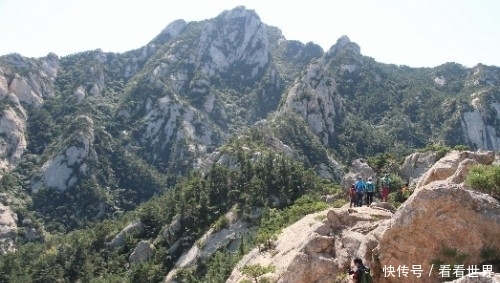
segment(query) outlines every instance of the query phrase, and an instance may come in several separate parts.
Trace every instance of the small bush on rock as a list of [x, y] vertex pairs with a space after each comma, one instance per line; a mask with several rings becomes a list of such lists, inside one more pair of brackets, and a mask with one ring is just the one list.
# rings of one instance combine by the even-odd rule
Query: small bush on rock
[[466, 185], [477, 191], [489, 194], [495, 198], [500, 200], [500, 166], [492, 165], [476, 165], [471, 168], [471, 170], [465, 181]]

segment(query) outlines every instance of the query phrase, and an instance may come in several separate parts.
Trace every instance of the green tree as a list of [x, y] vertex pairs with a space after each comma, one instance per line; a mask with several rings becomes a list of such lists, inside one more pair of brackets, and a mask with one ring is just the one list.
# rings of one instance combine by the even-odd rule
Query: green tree
[[255, 264], [251, 265], [245, 265], [241, 270], [244, 275], [248, 275], [249, 276], [253, 279], [255, 283], [259, 283], [259, 277], [267, 273], [273, 272], [275, 271], [275, 267], [271, 265], [272, 266], [263, 266], [259, 264]]

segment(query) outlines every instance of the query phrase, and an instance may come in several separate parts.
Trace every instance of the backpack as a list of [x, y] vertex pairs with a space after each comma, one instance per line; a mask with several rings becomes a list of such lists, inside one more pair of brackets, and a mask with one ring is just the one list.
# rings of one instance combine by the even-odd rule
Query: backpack
[[363, 276], [361, 278], [360, 282], [363, 283], [373, 283], [373, 279], [370, 273], [370, 269], [367, 267], [365, 267], [364, 270]]
[[365, 186], [364, 182], [360, 181], [356, 181], [355, 186], [356, 191], [359, 195], [359, 193], [363, 193], [364, 191]]
[[370, 181], [369, 180], [366, 184], [366, 191], [369, 192], [374, 192], [374, 186], [372, 182]]

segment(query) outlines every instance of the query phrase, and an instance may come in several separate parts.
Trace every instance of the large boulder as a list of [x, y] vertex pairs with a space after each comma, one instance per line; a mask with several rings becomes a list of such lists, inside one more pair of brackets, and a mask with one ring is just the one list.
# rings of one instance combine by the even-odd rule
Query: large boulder
[[176, 216], [167, 227], [163, 230], [162, 235], [167, 244], [171, 246], [172, 245], [180, 238], [182, 230], [182, 226], [181, 219], [183, 219], [179, 216]]
[[263, 251], [257, 248], [248, 253], [236, 266], [226, 283], [244, 282], [249, 279], [241, 271], [244, 266], [250, 265], [273, 266], [276, 270], [262, 276], [274, 282], [286, 283], [330, 283], [338, 275], [344, 274], [355, 257], [371, 258], [373, 249], [377, 246], [377, 238], [388, 225], [392, 213], [364, 207], [350, 210], [347, 206], [342, 208], [327, 210], [307, 216], [283, 230], [269, 250]]
[[362, 159], [357, 159], [352, 162], [352, 165], [349, 171], [343, 178], [341, 182], [341, 184], [342, 188], [347, 189], [356, 181], [358, 176], [362, 177], [365, 182], [369, 177], [373, 177], [373, 182], [376, 183], [375, 172], [366, 162], [366, 160]]
[[438, 156], [436, 152], [432, 151], [428, 151], [426, 152], [417, 152], [410, 155], [406, 157], [403, 164], [400, 168], [400, 176], [405, 180], [410, 182], [413, 180], [417, 180], [429, 170], [432, 166], [438, 160]]
[[113, 238], [108, 245], [108, 248], [112, 250], [113, 249], [120, 247], [124, 245], [126, 240], [126, 236], [130, 234], [139, 234], [143, 232], [145, 228], [145, 225], [139, 220], [135, 220], [128, 225]]
[[[372, 264], [379, 267], [371, 270], [375, 273], [376, 283], [402, 282], [400, 277], [386, 277], [382, 272], [382, 268], [391, 266], [397, 268], [402, 265], [411, 266], [415, 264], [421, 265], [423, 270], [430, 271], [432, 262], [437, 261], [453, 265], [459, 263], [466, 265], [480, 265], [484, 260], [480, 253], [488, 249], [500, 251], [500, 202], [489, 195], [469, 190], [462, 184], [457, 184], [447, 181], [436, 181], [417, 190], [397, 211], [391, 221], [390, 228], [385, 231], [380, 238], [378, 247], [375, 249]], [[413, 277], [409, 282], [415, 282], [430, 283], [439, 281], [439, 274], [437, 270], [429, 276], [419, 278]]]
[[154, 246], [147, 241], [143, 240], [138, 243], [136, 247], [132, 253], [129, 257], [129, 262], [133, 265], [135, 265], [146, 261], [150, 259], [154, 254], [155, 250], [154, 251]]
[[[468, 171], [473, 164], [481, 164], [488, 165], [492, 164], [495, 159], [495, 153], [490, 151], [479, 151], [475, 152], [465, 151], [460, 152], [458, 151], [453, 151], [442, 158], [431, 167], [419, 180], [417, 184], [417, 188], [439, 180], [445, 180], [451, 177], [450, 181], [457, 183], [462, 182]], [[460, 170], [456, 170], [460, 167]]]

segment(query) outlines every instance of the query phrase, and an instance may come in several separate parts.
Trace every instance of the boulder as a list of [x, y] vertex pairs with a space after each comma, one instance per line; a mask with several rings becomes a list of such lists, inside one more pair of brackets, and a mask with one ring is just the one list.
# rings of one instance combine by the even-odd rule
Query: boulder
[[140, 220], [136, 220], [134, 221], [128, 225], [114, 237], [108, 245], [108, 248], [111, 249], [111, 250], [124, 245], [127, 234], [136, 233], [141, 233], [145, 230], [145, 226]]
[[226, 282], [230, 283], [243, 282], [250, 279], [241, 273], [243, 266], [257, 264], [264, 266], [275, 266], [275, 271], [261, 276], [274, 282], [283, 283], [304, 283], [308, 282], [325, 283], [333, 282], [337, 275], [343, 275], [355, 257], [371, 258], [371, 251], [377, 246], [377, 238], [388, 225], [391, 213], [376, 210], [366, 207], [358, 208], [349, 213], [348, 206], [324, 211], [308, 215], [283, 230], [274, 243], [272, 249], [263, 252], [258, 249], [251, 250], [237, 265]]
[[[434, 181], [443, 180], [453, 176], [452, 181], [461, 182], [468, 171], [464, 171], [473, 163], [488, 165], [492, 164], [495, 159], [495, 153], [490, 151], [479, 151], [475, 152], [465, 151], [460, 152], [458, 151], [452, 151], [433, 165], [419, 180], [417, 184], [417, 188], [421, 187]], [[461, 172], [457, 173], [460, 163], [469, 158], [472, 161], [467, 161], [462, 165]], [[459, 175], [452, 176], [456, 173]]]
[[[458, 254], [464, 255], [463, 264], [468, 265], [480, 264], [483, 260], [480, 252], [486, 249], [500, 249], [500, 202], [488, 195], [466, 189], [462, 184], [457, 184], [447, 181], [436, 181], [418, 189], [397, 211], [391, 220], [390, 227], [380, 237], [378, 246], [374, 251], [373, 263], [380, 268], [372, 269], [376, 282], [384, 283], [395, 282], [401, 282], [401, 278], [395, 277], [387, 277], [382, 274], [382, 267], [392, 266], [397, 268], [403, 265], [410, 266], [414, 264], [420, 264], [423, 270], [430, 271], [432, 261], [439, 260], [447, 264], [456, 264]], [[412, 282], [430, 283], [439, 281], [439, 274], [437, 270], [432, 275], [419, 278], [413, 277]], [[449, 251], [454, 251], [451, 256]]]
[[17, 96], [20, 101], [25, 103], [29, 105], [39, 106], [43, 103], [43, 99], [41, 94], [36, 91], [38, 90], [32, 87], [33, 82], [26, 78], [19, 76], [17, 73], [12, 80], [9, 86], [9, 90]]
[[400, 168], [400, 176], [405, 180], [411, 182], [411, 180], [418, 180], [426, 172], [427, 172], [438, 159], [437, 153], [433, 151], [429, 151], [425, 152], [417, 152], [410, 155], [406, 157], [403, 164]]
[[391, 204], [387, 202], [374, 202], [370, 204], [370, 207], [376, 209], [380, 209], [388, 211], [393, 212], [396, 210], [394, 206]]
[[358, 176], [361, 176], [365, 182], [369, 177], [372, 177], [374, 185], [375, 184], [376, 184], [375, 172], [366, 162], [366, 160], [362, 159], [357, 159], [352, 162], [352, 165], [349, 171], [343, 178], [341, 182], [341, 187], [347, 190], [356, 181]]
[[181, 218], [182, 217], [176, 216], [168, 226], [166, 226], [166, 227], [162, 233], [163, 237], [168, 245], [172, 246], [180, 237], [182, 229]]
[[129, 262], [133, 265], [135, 265], [146, 261], [150, 259], [154, 254], [154, 246], [147, 241], [143, 240], [141, 240], [137, 245], [133, 252], [132, 253], [129, 258]]

